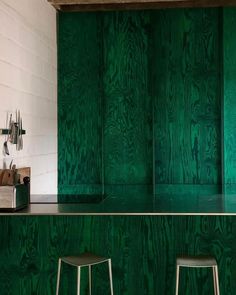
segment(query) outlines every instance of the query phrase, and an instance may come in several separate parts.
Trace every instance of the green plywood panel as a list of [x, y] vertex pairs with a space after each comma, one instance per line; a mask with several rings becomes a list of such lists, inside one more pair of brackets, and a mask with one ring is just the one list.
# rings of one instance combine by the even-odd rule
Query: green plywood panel
[[102, 93], [100, 80], [101, 60], [101, 48], [102, 44], [100, 38], [101, 27], [99, 15], [93, 14], [74, 14], [60, 13], [59, 18], [58, 41], [59, 46], [58, 51], [59, 58], [58, 62], [59, 66], [58, 77], [58, 173], [59, 193], [96, 193], [101, 192], [102, 176], [102, 114], [101, 107]]
[[137, 184], [142, 185], [152, 184], [152, 114], [151, 101], [149, 93], [149, 81], [148, 77], [149, 73], [149, 29], [150, 21], [148, 12], [131, 12], [117, 12], [104, 14], [104, 97], [105, 101], [104, 116], [104, 150], [105, 184], [129, 184], [133, 185]]
[[235, 81], [236, 77], [236, 34], [235, 30], [236, 22], [236, 8], [224, 8], [223, 36], [224, 70], [224, 89], [223, 122], [223, 127], [224, 159], [224, 173], [223, 178], [224, 188], [225, 192], [229, 193], [231, 192], [235, 193], [236, 191], [236, 133], [236, 85]]
[[219, 72], [220, 68], [219, 51], [219, 9], [175, 9], [156, 11], [153, 15], [152, 21], [153, 33], [153, 67], [152, 71], [153, 89], [153, 99], [155, 99], [155, 166], [156, 184], [209, 184], [214, 185], [220, 182], [221, 165], [220, 110], [220, 77]]
[[221, 180], [221, 52], [221, 9], [180, 9], [149, 11], [135, 11], [96, 13], [59, 13], [59, 57], [58, 140], [59, 194], [87, 194], [101, 193], [104, 184], [107, 191], [123, 191], [126, 184], [128, 190], [151, 191], [153, 183], [163, 186], [158, 190], [169, 190], [164, 185], [199, 185], [209, 186], [209, 192], [218, 191]]
[[[219, 265], [220, 287], [221, 295], [234, 295], [236, 287], [236, 217], [228, 216], [158, 216], [53, 216], [1, 217], [0, 232], [1, 237], [0, 248], [0, 289], [1, 295], [50, 295], [55, 294], [56, 282], [57, 262], [58, 256], [73, 255], [89, 250], [112, 258], [114, 286], [114, 294], [121, 295], [150, 295], [154, 294], [167, 295], [173, 295], [175, 283], [175, 260], [177, 255], [184, 254], [211, 254], [215, 256]], [[193, 295], [204, 295], [213, 294], [211, 273], [206, 270], [197, 273], [193, 270], [181, 273], [180, 294]], [[107, 269], [105, 267], [95, 269], [93, 285], [93, 295], [109, 294]], [[63, 267], [61, 294], [76, 294], [76, 274], [73, 268]], [[87, 277], [82, 276], [83, 290], [82, 295], [87, 294]]]

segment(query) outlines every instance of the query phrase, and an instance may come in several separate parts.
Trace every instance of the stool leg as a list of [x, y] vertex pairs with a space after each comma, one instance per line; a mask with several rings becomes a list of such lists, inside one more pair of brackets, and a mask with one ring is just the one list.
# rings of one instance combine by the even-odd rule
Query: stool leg
[[179, 285], [179, 273], [180, 269], [179, 265], [177, 265], [176, 270], [176, 295], [178, 295]]
[[214, 290], [214, 295], [217, 295], [217, 291], [215, 290], [217, 290], [216, 285], [216, 279], [215, 268], [213, 265], [212, 269], [213, 275]]
[[218, 270], [218, 266], [214, 266], [213, 269], [213, 273], [214, 285], [214, 289], [215, 295], [220, 295], [219, 283]]
[[59, 257], [58, 264], [58, 268], [57, 279], [56, 294], [57, 295], [59, 294], [59, 290], [60, 278], [61, 264], [61, 260]]
[[112, 276], [112, 272], [111, 259], [109, 259], [108, 262], [109, 269], [109, 273], [110, 285], [111, 295], [113, 295], [113, 285]]
[[81, 267], [78, 267], [77, 272], [77, 295], [80, 295], [80, 277]]
[[91, 291], [92, 287], [91, 286], [92, 284], [91, 279], [92, 281], [91, 272], [91, 265], [89, 265], [89, 294], [91, 295]]

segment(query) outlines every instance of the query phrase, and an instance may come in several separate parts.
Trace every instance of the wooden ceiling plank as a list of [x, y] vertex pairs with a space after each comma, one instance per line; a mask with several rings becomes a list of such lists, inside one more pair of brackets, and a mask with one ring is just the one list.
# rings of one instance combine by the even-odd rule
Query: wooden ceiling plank
[[53, 4], [54, 8], [58, 10], [61, 10], [61, 5]]
[[236, 0], [48, 0], [55, 8], [64, 11], [96, 11], [117, 10], [140, 9], [152, 9], [173, 8], [196, 7], [194, 8], [201, 7], [217, 7], [232, 6], [236, 6]]
[[[192, 0], [49, 0], [49, 2], [60, 5], [80, 5], [85, 4], [89, 5], [98, 4], [116, 4], [135, 3], [144, 3], [144, 4], [148, 2], [149, 3], [168, 3], [183, 2], [187, 3], [189, 2], [193, 2]], [[214, 1], [210, 0], [212, 1], [210, 2], [216, 2]], [[199, 1], [194, 1], [194, 2], [198, 2]]]

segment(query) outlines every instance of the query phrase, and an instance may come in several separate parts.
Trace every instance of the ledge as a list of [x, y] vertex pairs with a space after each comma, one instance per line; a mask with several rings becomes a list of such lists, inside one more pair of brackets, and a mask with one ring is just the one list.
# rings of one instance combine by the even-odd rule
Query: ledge
[[30, 204], [27, 208], [14, 212], [0, 212], [0, 216], [13, 215], [11, 216], [24, 215], [60, 215], [67, 216], [71, 215], [75, 216], [79, 215], [84, 216], [94, 215], [109, 216], [123, 215], [130, 216], [136, 215], [165, 216], [190, 216], [197, 215], [232, 216], [236, 215], [236, 195], [212, 195], [208, 196], [174, 195], [161, 195], [155, 196], [147, 195], [142, 197], [137, 195], [115, 196], [108, 196], [108, 197], [99, 203], [81, 203], [74, 204], [40, 203]]

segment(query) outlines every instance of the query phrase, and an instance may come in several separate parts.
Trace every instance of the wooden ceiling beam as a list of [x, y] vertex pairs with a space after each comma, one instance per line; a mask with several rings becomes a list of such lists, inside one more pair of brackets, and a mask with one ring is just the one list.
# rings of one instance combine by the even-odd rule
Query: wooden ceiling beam
[[184, 8], [191, 7], [195, 8], [200, 7], [217, 7], [232, 6], [236, 6], [236, 0], [48, 0], [55, 8], [60, 10], [69, 12], [78, 11], [98, 11], [115, 10], [150, 9], [176, 8]]
[[[148, 2], [157, 3], [163, 3], [182, 2], [189, 2], [193, 0], [49, 0], [49, 2], [60, 5], [80, 5], [84, 4], [88, 5], [99, 4], [117, 4], [136, 3], [142, 3], [144, 4]], [[199, 1], [194, 1], [197, 2]]]
[[62, 5], [52, 4], [56, 10], [61, 10], [61, 6]]

